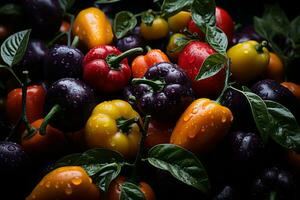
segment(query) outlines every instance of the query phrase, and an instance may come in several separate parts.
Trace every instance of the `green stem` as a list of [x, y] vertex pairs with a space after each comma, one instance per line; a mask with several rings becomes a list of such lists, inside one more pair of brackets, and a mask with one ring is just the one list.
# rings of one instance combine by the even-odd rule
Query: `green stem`
[[127, 133], [131, 127], [132, 124], [137, 123], [139, 122], [139, 118], [135, 117], [135, 118], [126, 119], [122, 119], [122, 118], [117, 120], [117, 128], [122, 131], [122, 132]]
[[275, 191], [271, 191], [269, 196], [269, 200], [276, 200], [277, 198], [277, 192]]
[[153, 49], [151, 47], [147, 45], [145, 48], [146, 48], [147, 52], [151, 51]]
[[143, 51], [144, 50], [140, 47], [136, 48], [134, 48], [124, 52], [122, 54], [115, 56], [117, 55], [109, 55], [106, 59], [106, 61], [111, 68], [115, 69], [119, 69], [119, 63], [124, 59], [130, 56], [138, 53], [142, 53]]
[[147, 136], [148, 128], [150, 122], [151, 116], [149, 115], [148, 114], [145, 118], [143, 126], [140, 122], [139, 120], [139, 124], [138, 122], [142, 135], [140, 142], [139, 147], [135, 160], [133, 164], [133, 170], [130, 179], [130, 181], [137, 182], [135, 181], [138, 176], [138, 171], [140, 163], [142, 159], [142, 156], [144, 152], [145, 148], [145, 141]]
[[230, 59], [228, 59], [227, 63], [225, 67], [226, 67], [226, 73], [224, 87], [221, 93], [217, 99], [216, 98], [216, 102], [220, 103], [220, 102], [222, 98], [225, 93], [226, 90], [228, 89], [229, 85], [230, 69]]
[[23, 71], [23, 73], [25, 76], [25, 80], [23, 84], [22, 85], [22, 112], [21, 117], [22, 115], [22, 120], [25, 124], [28, 134], [31, 135], [36, 131], [36, 129], [32, 127], [28, 120], [26, 113], [26, 108], [27, 92], [27, 86], [29, 78], [28, 77], [28, 71]]
[[263, 41], [255, 47], [257, 52], [259, 53], [263, 53], [263, 48], [267, 47], [268, 46], [268, 42], [267, 41]]
[[156, 91], [158, 91], [162, 89], [163, 87], [164, 89], [165, 83], [163, 81], [159, 80], [150, 80], [143, 78], [134, 78], [131, 83], [134, 85], [139, 84], [146, 84], [150, 86]]
[[76, 48], [78, 45], [79, 41], [79, 37], [77, 36], [75, 36], [72, 42], [71, 47]]
[[40, 131], [39, 131], [41, 135], [45, 135], [46, 133], [46, 128], [49, 123], [61, 110], [61, 106], [59, 104], [55, 104], [57, 105], [54, 105], [50, 111], [46, 116], [44, 119], [44, 120], [40, 127]]
[[67, 12], [66, 17], [67, 15], [70, 19], [70, 29], [68, 30], [66, 34], [67, 34], [67, 42], [68, 46], [71, 46], [71, 41], [72, 33], [72, 29], [74, 21], [74, 16], [72, 14], [68, 14]]

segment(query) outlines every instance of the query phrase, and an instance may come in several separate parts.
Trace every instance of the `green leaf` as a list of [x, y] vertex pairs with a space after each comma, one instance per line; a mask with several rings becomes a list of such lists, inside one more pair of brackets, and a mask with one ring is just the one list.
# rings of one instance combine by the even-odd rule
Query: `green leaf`
[[263, 17], [267, 22], [268, 20], [268, 26], [270, 26], [275, 33], [280, 33], [285, 36], [287, 36], [288, 31], [290, 28], [290, 22], [283, 10], [282, 10], [278, 4], [273, 4], [275, 5], [271, 5], [267, 6], [263, 15]]
[[300, 150], [300, 128], [295, 118], [291, 112], [286, 108], [282, 105], [276, 102], [270, 101], [265, 101], [273, 123], [273, 128], [271, 132], [270, 131], [270, 135], [275, 142], [284, 147], [288, 149], [291, 149], [299, 152]]
[[242, 93], [247, 99], [247, 100], [249, 103], [253, 117], [254, 120], [257, 128], [259, 131], [261, 137], [264, 142], [267, 142], [269, 135], [269, 134], [272, 130], [272, 122], [269, 116], [268, 110], [266, 105], [264, 101], [257, 95], [251, 92], [249, 92], [250, 90], [244, 88], [244, 91], [237, 90], [238, 89], [232, 88], [234, 89]]
[[120, 174], [121, 170], [121, 165], [117, 163], [109, 163], [111, 164], [101, 165], [101, 167], [97, 170], [97, 174], [94, 174], [93, 176], [94, 181], [102, 191], [106, 192], [108, 189], [111, 182]]
[[207, 27], [207, 31], [206, 38], [207, 41], [210, 45], [213, 48], [218, 52], [221, 54], [226, 55], [226, 52], [228, 44], [228, 40], [226, 34], [220, 29], [216, 27]]
[[135, 16], [131, 13], [127, 11], [122, 11], [118, 13], [117, 13], [113, 23], [114, 25], [113, 27], [116, 38], [119, 39], [123, 37], [130, 31], [135, 28], [136, 24], [137, 24], [137, 20]]
[[74, 4], [75, 2], [75, 0], [59, 0], [59, 3], [62, 9], [65, 11], [69, 10]]
[[166, 18], [176, 14], [177, 13], [188, 8], [192, 5], [193, 1], [194, 0], [164, 0], [164, 1], [161, 8], [162, 14]]
[[201, 67], [199, 72], [195, 79], [197, 81], [205, 79], [215, 75], [216, 74], [223, 69], [226, 64], [227, 59], [226, 58], [224, 55], [217, 53], [215, 53], [206, 58], [204, 62]]
[[21, 31], [14, 34], [9, 37], [2, 43], [1, 48], [1, 56], [4, 62], [10, 66], [11, 67], [21, 61], [26, 51], [29, 38], [31, 30], [28, 29], [28, 30]]
[[192, 18], [196, 25], [205, 33], [208, 31], [206, 30], [208, 26], [213, 27], [214, 27], [216, 23], [215, 12], [216, 5], [214, 0], [194, 0], [191, 10], [192, 14]]
[[142, 22], [144, 22], [147, 26], [151, 26], [153, 22], [155, 17], [154, 16], [154, 15], [149, 12], [143, 12], [141, 18]]
[[175, 48], [167, 52], [172, 53], [174, 53], [179, 52], [187, 45], [192, 41], [194, 41], [190, 39], [185, 37], [180, 37], [182, 38], [176, 38], [175, 41]]
[[300, 43], [300, 16], [297, 17], [292, 21], [290, 26], [291, 28], [291, 33], [290, 31], [291, 37], [293, 39], [294, 43]]
[[205, 193], [209, 192], [210, 185], [207, 174], [205, 169], [201, 163], [198, 159], [193, 153], [178, 146], [171, 144], [162, 144], [155, 146], [149, 150], [147, 159], [149, 163], [155, 167], [169, 172], [176, 178], [186, 184], [194, 187]]
[[121, 189], [120, 200], [144, 200], [146, 199], [143, 193], [138, 186], [132, 183], [128, 182], [124, 182], [121, 187]]
[[54, 169], [57, 168], [65, 166], [69, 166], [74, 165], [79, 158], [80, 158], [81, 154], [79, 153], [74, 153], [76, 154], [71, 154], [64, 157], [58, 160], [53, 167]]
[[22, 14], [22, 9], [20, 5], [14, 4], [6, 4], [0, 7], [0, 15], [18, 15]]

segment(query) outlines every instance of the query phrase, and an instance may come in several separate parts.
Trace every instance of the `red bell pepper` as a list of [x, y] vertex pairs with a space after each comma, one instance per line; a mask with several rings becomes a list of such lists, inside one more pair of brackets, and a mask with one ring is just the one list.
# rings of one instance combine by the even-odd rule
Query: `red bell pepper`
[[123, 53], [120, 52], [116, 47], [108, 45], [101, 45], [90, 50], [85, 57], [83, 61], [83, 77], [84, 81], [97, 91], [110, 92], [114, 92], [119, 90], [125, 87], [129, 81], [131, 77], [131, 71], [130, 67], [126, 58], [132, 54], [144, 52], [142, 48], [137, 48], [131, 49]]

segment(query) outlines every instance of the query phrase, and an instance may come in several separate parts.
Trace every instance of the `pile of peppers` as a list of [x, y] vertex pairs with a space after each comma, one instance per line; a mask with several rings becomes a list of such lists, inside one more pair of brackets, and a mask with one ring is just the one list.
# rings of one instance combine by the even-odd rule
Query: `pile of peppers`
[[[290, 22], [279, 6], [269, 7], [261, 18], [255, 16], [254, 23], [240, 25], [239, 19], [228, 10], [223, 1], [205, 0], [178, 1], [166, 0], [144, 1], [130, 0], [96, 1], [30, 0], [20, 1], [12, 0], [8, 2], [0, 2], [0, 170], [0, 199], [53, 200], [112, 200], [211, 199], [249, 199], [262, 200], [299, 199], [300, 149], [300, 86], [291, 63], [297, 62], [298, 56], [296, 35], [300, 33], [296, 27], [299, 17]], [[285, 39], [271, 34], [272, 27], [280, 28], [281, 20], [290, 25], [285, 30], [291, 38]], [[279, 14], [278, 21], [271, 21], [272, 12]], [[283, 43], [290, 48], [284, 52], [277, 43]]]

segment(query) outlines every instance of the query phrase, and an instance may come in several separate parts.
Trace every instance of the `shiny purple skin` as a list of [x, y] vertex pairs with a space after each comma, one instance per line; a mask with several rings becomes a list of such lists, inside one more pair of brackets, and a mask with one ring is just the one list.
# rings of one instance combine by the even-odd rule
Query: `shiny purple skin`
[[277, 102], [288, 108], [291, 112], [296, 113], [299, 105], [298, 105], [296, 97], [287, 88], [283, 86], [279, 83], [273, 80], [267, 79], [266, 80], [262, 80], [253, 85], [251, 89], [252, 91], [253, 92], [259, 96], [264, 100], [269, 100]]
[[46, 95], [46, 103], [45, 112], [47, 113], [51, 110], [53, 106], [57, 104], [61, 106], [61, 111], [51, 120], [50, 125], [64, 132], [72, 132], [77, 131], [83, 128], [95, 104], [95, 99], [93, 90], [87, 85], [83, 82], [79, 80], [72, 78], [65, 78], [59, 80], [51, 85]]
[[233, 186], [229, 185], [225, 185], [217, 192], [219, 193], [214, 196], [213, 200], [231, 200], [238, 199], [236, 193], [235, 188], [234, 190]]
[[231, 151], [231, 156], [235, 159], [233, 160], [242, 161], [254, 161], [258, 159], [262, 154], [264, 149], [264, 145], [261, 139], [257, 134], [250, 132], [238, 131], [233, 132], [229, 133], [228, 138], [229, 136], [229, 143]]
[[62, 45], [57, 45], [51, 49], [48, 53], [45, 59], [44, 64], [44, 76], [46, 81], [51, 83], [62, 78], [81, 78], [82, 76], [82, 63], [84, 55], [83, 54], [79, 49]]
[[262, 41], [262, 38], [258, 35], [254, 29], [254, 27], [252, 26], [248, 26], [244, 28], [239, 32], [235, 34], [231, 42], [231, 44], [235, 45], [235, 44], [247, 41], [249, 40]]
[[270, 192], [277, 192], [277, 198], [280, 199], [292, 199], [293, 193], [295, 186], [292, 174], [285, 170], [281, 169], [277, 167], [272, 167], [264, 170], [260, 176], [254, 180], [252, 187], [252, 197], [255, 199], [265, 199], [270, 196]]
[[34, 35], [38, 38], [46, 39], [51, 38], [58, 32], [62, 22], [63, 18], [63, 12], [62, 8], [61, 8], [58, 0], [24, 0], [23, 2], [23, 6], [25, 9], [27, 19], [28, 19]]
[[5, 141], [1, 142], [0, 143], [0, 174], [4, 175], [7, 173], [17, 173], [17, 172], [22, 170], [27, 167], [29, 161], [29, 157], [28, 156], [19, 144], [11, 142]]
[[30, 79], [34, 81], [37, 80], [43, 80], [43, 64], [45, 57], [49, 51], [45, 44], [40, 40], [33, 40], [33, 39], [29, 41], [25, 54], [22, 61], [21, 62], [20, 67], [22, 68], [21, 70], [27, 69], [29, 71], [29, 75]]
[[123, 52], [133, 48], [139, 47], [143, 47], [144, 46], [144, 42], [142, 38], [138, 35], [136, 34], [132, 34], [134, 35], [129, 35], [122, 38], [116, 41], [116, 47]]
[[248, 102], [245, 96], [242, 94], [232, 89], [227, 89], [223, 96], [221, 100], [221, 105], [225, 106], [229, 108], [233, 114], [234, 118], [233, 127], [231, 128], [238, 130], [245, 130], [252, 131], [253, 127], [256, 127], [253, 119], [251, 110]]
[[149, 68], [145, 75], [146, 79], [155, 81], [156, 80], [160, 80], [166, 83], [161, 90], [156, 90], [151, 86], [147, 84], [137, 84], [132, 86], [131, 91], [132, 96], [127, 96], [126, 98], [127, 100], [131, 99], [135, 97], [137, 106], [140, 112], [144, 114], [151, 114], [153, 118], [158, 120], [167, 121], [177, 120], [178, 118], [187, 107], [194, 99], [194, 95], [191, 86], [190, 82], [186, 74], [176, 65], [168, 63], [162, 62], [164, 63], [159, 63]]

